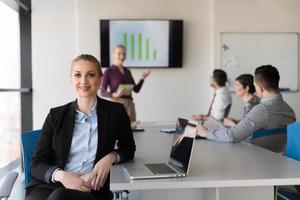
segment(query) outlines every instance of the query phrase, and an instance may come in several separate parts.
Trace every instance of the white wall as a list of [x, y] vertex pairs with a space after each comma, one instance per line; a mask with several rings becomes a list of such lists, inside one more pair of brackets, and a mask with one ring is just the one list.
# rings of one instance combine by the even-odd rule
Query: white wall
[[43, 122], [51, 107], [61, 105], [73, 99], [74, 97], [69, 79], [70, 75], [69, 63], [76, 54], [76, 14], [75, 5], [72, 1], [64, 0], [65, 1], [55, 0], [44, 1], [36, 0], [32, 0], [32, 55], [33, 87], [33, 116], [34, 128], [41, 128]]
[[[219, 52], [220, 36], [220, 32], [300, 32], [300, 25], [299, 21], [300, 17], [300, 1], [298, 0], [247, 0], [214, 0], [214, 30], [215, 44], [214, 48], [216, 49], [215, 54], [215, 62], [218, 66], [220, 63], [220, 50]], [[300, 118], [300, 106], [299, 102], [300, 96], [300, 92], [294, 93], [283, 93], [284, 98], [295, 111], [297, 117]], [[234, 98], [233, 106], [231, 114], [235, 115], [239, 114], [242, 103], [240, 99]]]
[[[153, 69], [150, 77], [146, 80], [141, 92], [134, 96], [137, 112], [137, 119], [144, 120], [174, 120], [178, 116], [190, 117], [196, 111], [205, 111], [208, 109], [199, 104], [209, 105], [207, 97], [202, 99], [200, 93], [205, 97], [209, 94], [209, 90], [207, 90], [210, 61], [210, 50], [212, 47], [210, 40], [212, 33], [210, 28], [211, 24], [211, 10], [212, 6], [209, 0], [188, 0], [184, 1], [178, 0], [151, 0], [153, 1], [139, 0], [122, 1], [116, 0], [90, 0], [88, 4], [83, 0], [78, 4], [79, 16], [79, 51], [91, 53], [99, 57], [99, 43], [99, 19], [128, 19], [132, 18], [139, 19], [184, 19], [184, 61], [183, 68], [179, 69]], [[143, 70], [139, 69], [132, 69], [136, 82], [141, 76]]]
[[[39, 128], [42, 124], [45, 117], [51, 107], [70, 101], [74, 96], [69, 83], [69, 63], [76, 53], [90, 53], [99, 58], [100, 47], [99, 20], [113, 18], [162, 19], [184, 19], [184, 61], [183, 68], [177, 69], [153, 69], [151, 75], [146, 81], [140, 93], [134, 96], [136, 105], [138, 119], [147, 121], [152, 120], [174, 120], [178, 116], [189, 117], [195, 112], [206, 112], [210, 101], [211, 89], [208, 89], [208, 77], [212, 68], [211, 62], [212, 58], [212, 4], [210, 0], [188, 0], [184, 1], [178, 0], [154, 0], [150, 1], [142, 0], [132, 0], [128, 1], [112, 0], [80, 0], [76, 1], [64, 0], [52, 0], [45, 1], [33, 0], [32, 22], [33, 30], [33, 63], [34, 115], [34, 127]], [[132, 69], [134, 77], [138, 80], [143, 71], [138, 69]]]
[[[138, 119], [147, 121], [152, 120], [174, 120], [177, 116], [190, 117], [193, 112], [207, 112], [212, 92], [208, 85], [208, 77], [214, 66], [218, 67], [219, 57], [220, 32], [240, 31], [267, 32], [277, 31], [284, 32], [300, 32], [299, 13], [300, 4], [299, 0], [211, 0], [154, 0], [150, 1], [144, 0], [130, 0], [126, 1], [116, 0], [32, 0], [32, 37], [33, 59], [33, 100], [34, 128], [40, 128], [46, 115], [51, 107], [63, 104], [73, 99], [74, 95], [69, 80], [69, 63], [78, 53], [90, 53], [99, 58], [100, 47], [99, 34], [99, 20], [114, 18], [165, 19], [184, 19], [184, 43], [183, 68], [177, 69], [153, 69], [151, 75], [146, 81], [140, 93], [134, 96], [137, 110]], [[284, 94], [285, 98], [295, 110], [298, 117], [300, 112], [299, 92], [290, 94]], [[232, 110], [232, 116], [240, 116], [242, 103], [239, 99], [235, 98]], [[143, 71], [139, 69], [131, 69], [136, 80], [140, 77]]]

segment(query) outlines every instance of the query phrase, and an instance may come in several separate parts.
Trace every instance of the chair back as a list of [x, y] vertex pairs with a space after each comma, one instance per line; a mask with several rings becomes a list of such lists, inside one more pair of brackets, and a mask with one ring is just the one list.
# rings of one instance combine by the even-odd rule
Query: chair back
[[267, 149], [277, 153], [282, 152], [283, 148], [286, 143], [287, 135], [287, 127], [285, 126], [283, 127], [271, 129], [262, 129], [258, 130], [252, 134], [251, 143], [256, 145]]
[[[300, 122], [296, 122], [292, 124], [289, 124], [287, 127], [287, 141], [285, 153], [286, 156], [294, 159], [300, 161]], [[277, 192], [275, 193], [277, 198], [275, 199], [280, 200], [295, 200], [300, 199], [300, 186], [298, 185], [296, 185], [294, 186], [297, 192], [297, 193], [289, 191], [284, 188], [279, 188]]]
[[35, 179], [32, 176], [30, 171], [31, 167], [31, 160], [36, 148], [40, 136], [41, 130], [37, 130], [29, 132], [23, 133], [22, 133], [21, 137], [23, 154], [23, 162], [25, 178], [25, 185], [26, 189], [28, 187], [30, 182]]
[[231, 109], [231, 105], [233, 104], [229, 104], [225, 109], [224, 113], [224, 117], [222, 118], [224, 118], [228, 117]]
[[287, 130], [287, 139], [286, 152], [286, 156], [297, 160], [300, 161], [300, 122], [295, 122], [295, 123], [288, 125]]
[[6, 200], [9, 196], [10, 197], [11, 192], [16, 179], [17, 179], [18, 175], [18, 172], [13, 171], [15, 172], [10, 172], [2, 181], [0, 188], [0, 199], [5, 198]]

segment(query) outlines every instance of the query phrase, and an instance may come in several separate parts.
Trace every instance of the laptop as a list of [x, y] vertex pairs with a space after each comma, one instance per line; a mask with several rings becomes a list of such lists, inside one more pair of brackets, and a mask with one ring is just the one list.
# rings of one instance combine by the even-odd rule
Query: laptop
[[173, 138], [171, 150], [168, 163], [155, 163], [131, 165], [123, 165], [130, 179], [145, 179], [162, 178], [179, 177], [183, 177], [187, 175], [189, 170], [192, 154], [196, 132], [196, 125], [191, 123], [186, 119], [178, 118], [175, 131]]
[[160, 132], [167, 133], [174, 133], [181, 134], [183, 130], [184, 127], [189, 123], [193, 126], [197, 124], [197, 121], [193, 120], [189, 120], [181, 118], [178, 118], [176, 122], [176, 126], [175, 127], [167, 128], [162, 128], [161, 127]]

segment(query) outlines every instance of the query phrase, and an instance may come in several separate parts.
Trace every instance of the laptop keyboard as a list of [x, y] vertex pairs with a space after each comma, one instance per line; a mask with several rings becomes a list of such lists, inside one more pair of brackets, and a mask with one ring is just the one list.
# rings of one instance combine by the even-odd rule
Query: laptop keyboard
[[178, 172], [175, 171], [167, 165], [162, 163], [160, 164], [145, 164], [145, 166], [155, 174], [174, 174]]

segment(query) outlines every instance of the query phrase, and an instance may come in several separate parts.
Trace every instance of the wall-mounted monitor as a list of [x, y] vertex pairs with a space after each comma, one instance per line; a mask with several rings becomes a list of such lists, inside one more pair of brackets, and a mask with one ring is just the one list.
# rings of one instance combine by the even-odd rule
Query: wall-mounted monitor
[[100, 20], [100, 36], [101, 50], [100, 48], [102, 65], [104, 67], [109, 67], [112, 63], [112, 53], [115, 46], [120, 44], [126, 46], [126, 53], [127, 57], [124, 66], [129, 67], [142, 68], [146, 67], [157, 68], [166, 68], [168, 67], [173, 68], [182, 67], [183, 41], [183, 20], [124, 20], [114, 19], [112, 20]]

